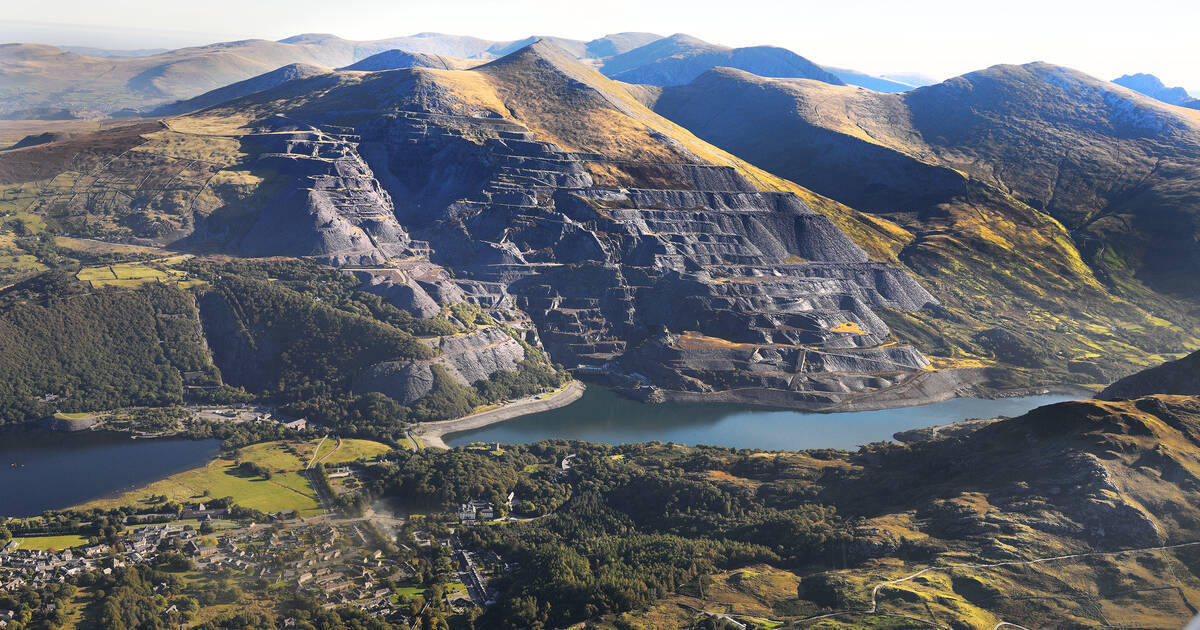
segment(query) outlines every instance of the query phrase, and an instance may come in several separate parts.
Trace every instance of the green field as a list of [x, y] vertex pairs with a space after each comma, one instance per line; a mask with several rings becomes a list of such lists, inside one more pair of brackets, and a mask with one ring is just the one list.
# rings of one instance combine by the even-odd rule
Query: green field
[[[321, 513], [317, 497], [302, 473], [320, 440], [307, 442], [272, 442], [243, 447], [232, 457], [215, 459], [205, 466], [180, 473], [112, 499], [99, 499], [79, 507], [107, 509], [123, 505], [147, 505], [151, 496], [166, 496], [169, 500], [184, 503], [198, 503], [210, 498], [232, 497], [236, 504], [269, 513], [292, 509], [304, 517]], [[330, 438], [321, 449], [326, 464], [338, 464], [366, 457], [373, 457], [389, 450], [386, 445], [365, 440], [346, 440], [330, 454], [337, 442]], [[239, 462], [255, 462], [272, 472], [271, 480], [237, 475], [234, 470]]]
[[190, 257], [185, 255], [165, 258], [149, 262], [132, 262], [83, 268], [75, 275], [78, 280], [88, 282], [95, 288], [114, 286], [130, 288], [139, 286], [148, 282], [173, 280], [177, 281], [186, 280], [187, 276], [184, 272], [168, 267]]
[[43, 550], [62, 550], [87, 544], [87, 538], [75, 535], [63, 535], [61, 536], [43, 536], [20, 538], [15, 538], [20, 544], [20, 549]]

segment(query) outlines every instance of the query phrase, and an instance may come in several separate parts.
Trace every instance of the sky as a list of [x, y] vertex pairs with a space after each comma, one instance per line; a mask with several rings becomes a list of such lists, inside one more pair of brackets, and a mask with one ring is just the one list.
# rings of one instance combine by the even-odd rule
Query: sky
[[247, 38], [279, 39], [304, 32], [332, 33], [348, 39], [377, 39], [426, 32], [439, 32], [510, 41], [532, 35], [552, 35], [587, 40], [612, 32], [645, 31], [666, 35], [681, 32], [727, 46], [772, 45], [786, 47], [818, 63], [874, 73], [917, 72], [941, 79], [1000, 63], [1050, 62], [1079, 69], [1104, 79], [1135, 72], [1155, 73], [1168, 85], [1180, 85], [1200, 94], [1200, 3], [1195, 0], [1088, 0], [1009, 0], [997, 3], [974, 0], [597, 0], [586, 2], [567, 0], [207, 0], [39, 0], [35, 2], [0, 1], [0, 40], [123, 48], [168, 48]]

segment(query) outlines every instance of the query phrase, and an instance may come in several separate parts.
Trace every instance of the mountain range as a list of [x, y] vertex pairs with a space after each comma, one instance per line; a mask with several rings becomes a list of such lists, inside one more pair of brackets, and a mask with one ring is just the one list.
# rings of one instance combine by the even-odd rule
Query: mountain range
[[[324, 35], [235, 43], [234, 49], [301, 50], [323, 64], [292, 64], [154, 110], [166, 119], [68, 139], [41, 135], [0, 156], [4, 182], [29, 193], [31, 214], [60, 232], [220, 255], [301, 257], [352, 270], [405, 311], [428, 318], [462, 294], [416, 287], [411, 280], [431, 269], [476, 283], [465, 295], [510, 303], [530, 320], [554, 361], [620, 376], [637, 396], [743, 400], [819, 408], [870, 407], [1051, 383], [1097, 384], [1196, 347], [1200, 144], [1200, 116], [1075, 71], [1044, 63], [998, 66], [897, 94], [856, 88], [782, 48], [720, 48], [683, 35], [622, 34], [588, 42], [542, 39], [524, 45], [424, 34], [400, 41], [352, 42]], [[123, 192], [102, 202], [61, 189], [91, 190], [99, 184]], [[716, 65], [738, 62], [779, 78]], [[223, 44], [196, 54], [219, 60]], [[434, 52], [404, 52], [419, 44]]]
[[[617, 33], [589, 41], [550, 37], [531, 37], [510, 42], [434, 33], [422, 33], [410, 36], [368, 41], [351, 41], [327, 34], [303, 34], [277, 41], [245, 40], [165, 51], [111, 51], [29, 44], [0, 44], [0, 118], [16, 119], [89, 118], [115, 113], [136, 114], [178, 100], [183, 100], [293, 64], [323, 67], [346, 67], [392, 50], [392, 59], [378, 58], [357, 69], [381, 70], [383, 66], [404, 67], [397, 55], [429, 55], [449, 59], [491, 60], [540, 40], [551, 43], [611, 77], [629, 82], [663, 84], [685, 83], [713, 66], [730, 66], [769, 76], [812, 78], [838, 84], [844, 81], [872, 88], [889, 87], [889, 91], [908, 87], [896, 82], [851, 71], [829, 71], [786, 49], [766, 46], [727, 48], [681, 34], [664, 37], [648, 33]], [[459, 67], [465, 62], [446, 61]]]

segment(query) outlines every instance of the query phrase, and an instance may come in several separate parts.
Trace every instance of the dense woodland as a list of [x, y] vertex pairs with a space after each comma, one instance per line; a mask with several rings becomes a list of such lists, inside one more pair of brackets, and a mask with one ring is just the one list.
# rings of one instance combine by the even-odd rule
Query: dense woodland
[[[468, 528], [461, 535], [466, 545], [493, 549], [518, 569], [498, 582], [502, 602], [487, 610], [477, 628], [538, 628], [561, 627], [603, 614], [634, 610], [670, 592], [688, 592], [703, 588], [702, 575], [761, 562], [792, 569], [836, 566], [845, 561], [843, 551], [854, 539], [854, 527], [832, 507], [817, 502], [793, 483], [779, 482], [781, 471], [773, 466], [759, 467], [749, 453], [725, 449], [681, 449], [656, 443], [615, 447], [574, 442], [552, 441], [526, 446], [509, 446], [501, 453], [483, 450], [424, 451], [400, 455], [376, 483], [374, 491], [421, 508], [449, 509], [470, 498], [484, 498], [500, 504], [510, 491], [515, 492], [514, 515], [542, 517], [519, 525]], [[704, 478], [704, 471], [732, 466], [776, 481], [755, 489], [718, 483]], [[562, 473], [558, 464], [566, 454], [576, 454], [571, 471]]]
[[[356, 290], [360, 280], [335, 270], [292, 258], [225, 262], [190, 260], [179, 267], [199, 282], [191, 292], [166, 283], [150, 283], [135, 289], [94, 289], [73, 277], [71, 268], [44, 273], [0, 293], [0, 424], [35, 421], [55, 413], [97, 411], [126, 407], [164, 407], [189, 402], [221, 404], [260, 401], [279, 403], [285, 413], [337, 428], [342, 434], [396, 441], [402, 437], [404, 423], [458, 417], [478, 406], [542, 391], [565, 383], [566, 374], [550, 365], [546, 357], [514, 334], [528, 355], [515, 372], [500, 372], [472, 386], [461, 385], [435, 366], [435, 391], [409, 408], [379, 393], [354, 391], [356, 382], [367, 367], [385, 361], [432, 358], [435, 352], [417, 337], [452, 334], [490, 320], [473, 306], [454, 305], [455, 324], [448, 318], [417, 319], [375, 295]], [[188, 429], [198, 437], [233, 437], [230, 432], [198, 425]], [[184, 388], [183, 373], [199, 387]]]
[[187, 314], [192, 313], [191, 297], [180, 289], [166, 285], [150, 284], [135, 290], [89, 290], [65, 272], [48, 272], [13, 288], [0, 297], [0, 403], [0, 424], [22, 422], [46, 416], [56, 410], [75, 412], [130, 406], [156, 406], [182, 403], [181, 371], [200, 368], [204, 357], [195, 323]]

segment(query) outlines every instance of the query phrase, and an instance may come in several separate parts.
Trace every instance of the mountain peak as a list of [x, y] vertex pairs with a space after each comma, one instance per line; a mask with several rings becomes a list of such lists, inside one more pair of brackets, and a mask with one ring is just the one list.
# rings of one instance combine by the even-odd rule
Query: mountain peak
[[1155, 75], [1146, 73], [1125, 74], [1111, 82], [1172, 105], [1182, 105], [1192, 100], [1190, 95], [1183, 87], [1168, 87]]
[[517, 68], [530, 68], [534, 66], [553, 70], [581, 82], [591, 84], [597, 79], [603, 77], [560, 47], [544, 39], [537, 40], [496, 60], [482, 66], [478, 69], [485, 72], [498, 73], [507, 72]]

